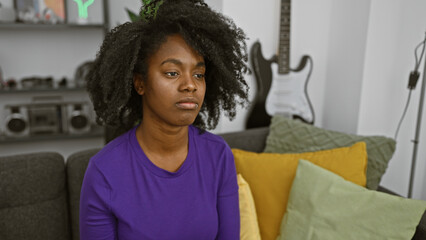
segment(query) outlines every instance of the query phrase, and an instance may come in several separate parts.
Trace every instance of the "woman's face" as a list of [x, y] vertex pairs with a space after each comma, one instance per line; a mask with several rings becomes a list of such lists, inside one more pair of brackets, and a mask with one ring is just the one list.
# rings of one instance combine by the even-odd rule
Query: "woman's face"
[[193, 123], [200, 110], [203, 103], [206, 87], [204, 75], [206, 70], [204, 59], [201, 55], [188, 45], [180, 35], [171, 35], [148, 60], [148, 68], [147, 79], [142, 79], [141, 74], [136, 74], [134, 78], [134, 82], [136, 90], [142, 96], [143, 106], [143, 123], [147, 120], [152, 120], [172, 126], [187, 126]]

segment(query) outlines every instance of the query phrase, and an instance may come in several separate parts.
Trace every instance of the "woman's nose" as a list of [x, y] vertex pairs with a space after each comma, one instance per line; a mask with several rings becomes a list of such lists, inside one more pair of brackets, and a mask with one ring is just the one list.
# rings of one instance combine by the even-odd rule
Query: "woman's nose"
[[180, 91], [183, 91], [194, 92], [197, 90], [197, 86], [195, 80], [192, 75], [193, 74], [187, 73], [189, 74], [183, 74], [181, 78]]

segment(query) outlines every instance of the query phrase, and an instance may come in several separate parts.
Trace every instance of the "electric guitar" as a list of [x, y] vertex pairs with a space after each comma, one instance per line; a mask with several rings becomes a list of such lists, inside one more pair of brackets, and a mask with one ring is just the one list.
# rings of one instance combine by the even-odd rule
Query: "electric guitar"
[[255, 42], [250, 51], [251, 64], [254, 72], [258, 89], [246, 124], [246, 128], [253, 128], [265, 126], [269, 126], [272, 115], [282, 115], [301, 120], [310, 124], [314, 124], [315, 116], [313, 108], [307, 92], [307, 86], [313, 67], [313, 62], [310, 56], [304, 55], [295, 69], [290, 68], [290, 36], [291, 14], [291, 0], [281, 0], [281, 6], [280, 27], [278, 55], [274, 55], [269, 61], [263, 57], [260, 42]]

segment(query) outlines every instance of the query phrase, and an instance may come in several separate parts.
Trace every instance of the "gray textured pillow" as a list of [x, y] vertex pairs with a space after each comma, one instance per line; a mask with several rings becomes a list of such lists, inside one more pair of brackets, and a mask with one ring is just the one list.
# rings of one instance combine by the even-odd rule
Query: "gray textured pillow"
[[264, 152], [271, 152], [284, 153], [293, 152], [297, 153], [315, 151], [341, 147], [350, 146], [357, 142], [362, 141], [366, 142], [368, 155], [367, 172], [367, 189], [377, 190], [382, 176], [385, 172], [389, 161], [394, 153], [396, 143], [393, 139], [381, 136], [362, 136], [332, 131], [320, 128], [281, 116], [274, 116], [271, 121], [270, 130], [269, 134], [267, 138], [266, 145]]

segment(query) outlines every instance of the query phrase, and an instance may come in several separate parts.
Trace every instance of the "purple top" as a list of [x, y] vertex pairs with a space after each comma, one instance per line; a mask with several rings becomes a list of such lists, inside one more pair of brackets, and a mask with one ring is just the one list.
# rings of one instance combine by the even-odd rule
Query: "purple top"
[[146, 156], [137, 141], [134, 128], [111, 142], [92, 158], [86, 171], [81, 192], [80, 207], [80, 240], [114, 239], [129, 240], [153, 239], [157, 240], [170, 239], [224, 239], [228, 240], [239, 239], [240, 235], [240, 224], [237, 180], [234, 159], [230, 148], [222, 138], [207, 132], [200, 134], [197, 128], [190, 126], [188, 131], [189, 137], [188, 156], [177, 172], [169, 172], [154, 165]]

